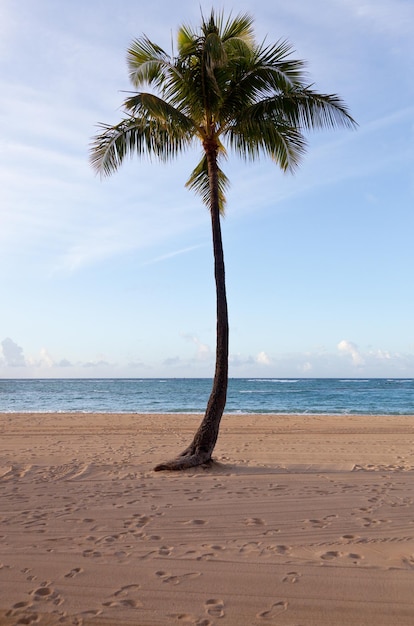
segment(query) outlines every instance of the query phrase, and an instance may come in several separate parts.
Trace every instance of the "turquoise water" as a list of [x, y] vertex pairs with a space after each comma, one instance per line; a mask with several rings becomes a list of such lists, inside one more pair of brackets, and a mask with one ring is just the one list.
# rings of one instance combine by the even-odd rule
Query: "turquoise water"
[[[212, 381], [208, 379], [57, 379], [16, 380], [0, 379], [0, 412], [124, 412], [147, 413], [204, 412], [211, 388]], [[260, 379], [230, 379], [226, 412], [239, 413], [352, 414], [414, 414], [414, 379], [284, 379], [280, 378]]]

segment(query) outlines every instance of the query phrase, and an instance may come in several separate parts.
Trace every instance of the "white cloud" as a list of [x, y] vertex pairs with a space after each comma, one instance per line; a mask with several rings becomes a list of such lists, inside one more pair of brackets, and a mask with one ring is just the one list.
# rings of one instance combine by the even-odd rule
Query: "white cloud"
[[363, 357], [359, 351], [357, 345], [350, 341], [346, 340], [342, 340], [338, 343], [337, 347], [340, 352], [351, 356], [352, 362], [355, 366], [360, 366], [364, 365], [365, 361]]
[[380, 361], [387, 361], [392, 359], [393, 358], [390, 352], [383, 350], [379, 349], [374, 351], [370, 351], [369, 356], [374, 358]]
[[29, 355], [26, 360], [26, 363], [28, 367], [36, 369], [48, 369], [54, 367], [56, 364], [54, 360], [45, 348], [41, 348], [39, 354], [35, 356]]
[[262, 351], [260, 352], [259, 352], [255, 359], [258, 364], [263, 365], [271, 365], [272, 361], [270, 357], [268, 356], [266, 352]]
[[26, 362], [22, 348], [10, 338], [6, 338], [1, 342], [3, 354], [6, 366], [11, 367], [26, 367]]
[[213, 354], [210, 348], [207, 344], [202, 343], [197, 336], [189, 334], [182, 334], [183, 338], [190, 342], [194, 343], [196, 347], [196, 352], [194, 358], [197, 361], [203, 361], [203, 362], [211, 360]]

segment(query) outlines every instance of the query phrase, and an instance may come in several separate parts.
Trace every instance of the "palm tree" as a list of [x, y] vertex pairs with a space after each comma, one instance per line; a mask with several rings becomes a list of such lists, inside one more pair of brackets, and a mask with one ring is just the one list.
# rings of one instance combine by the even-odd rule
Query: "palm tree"
[[318, 93], [305, 81], [304, 61], [289, 59], [292, 50], [288, 41], [280, 41], [273, 45], [257, 44], [254, 37], [252, 18], [247, 13], [226, 19], [212, 10], [208, 18], [202, 17], [199, 31], [184, 25], [178, 30], [178, 54], [171, 56], [144, 35], [134, 41], [126, 54], [130, 79], [136, 90], [146, 85], [151, 91], [137, 91], [124, 100], [125, 118], [116, 126], [100, 125], [101, 132], [94, 137], [91, 152], [91, 165], [104, 176], [115, 172], [128, 155], [155, 156], [162, 161], [170, 160], [195, 143], [202, 144], [202, 157], [185, 186], [198, 192], [209, 209], [211, 217], [216, 290], [217, 320], [216, 364], [212, 389], [204, 417], [190, 445], [175, 459], [156, 466], [154, 470], [180, 470], [210, 462], [225, 406], [228, 382], [228, 355], [229, 335], [224, 263], [220, 219], [225, 207], [225, 192], [229, 182], [219, 164], [227, 154], [224, 143], [242, 157], [253, 160], [263, 154], [269, 156], [285, 171], [294, 170], [307, 146], [303, 132], [310, 129], [344, 127], [351, 128], [356, 125], [342, 100], [336, 94], [326, 95]]

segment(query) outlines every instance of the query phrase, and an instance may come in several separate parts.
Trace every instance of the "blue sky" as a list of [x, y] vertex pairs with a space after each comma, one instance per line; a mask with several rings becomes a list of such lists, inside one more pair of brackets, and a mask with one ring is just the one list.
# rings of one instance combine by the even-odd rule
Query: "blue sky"
[[[212, 376], [215, 341], [215, 303], [209, 215], [200, 200], [183, 186], [200, 153], [196, 150], [167, 165], [136, 160], [126, 163], [116, 175], [101, 181], [88, 165], [88, 147], [98, 122], [115, 123], [121, 119], [122, 90], [130, 90], [124, 54], [132, 39], [144, 33], [168, 50], [180, 23], [199, 23], [199, 3], [182, 0], [178, 8], [166, 0], [151, 4], [128, 0], [72, 0], [69, 4], [49, 0], [2, 0], [0, 7], [0, 377]], [[410, 0], [303, 0], [254, 2], [250, 0], [213, 6], [235, 13], [248, 11], [255, 17], [257, 41], [289, 38], [297, 57], [307, 60], [310, 79], [320, 92], [340, 94], [360, 126], [357, 131], [325, 131], [309, 135], [309, 150], [295, 176], [282, 174], [272, 162], [244, 163], [232, 154], [224, 168], [231, 182], [223, 228], [231, 335], [230, 376], [377, 376], [414, 377], [414, 291], [412, 287], [414, 214], [414, 3]], [[200, 2], [206, 14], [212, 4]]]

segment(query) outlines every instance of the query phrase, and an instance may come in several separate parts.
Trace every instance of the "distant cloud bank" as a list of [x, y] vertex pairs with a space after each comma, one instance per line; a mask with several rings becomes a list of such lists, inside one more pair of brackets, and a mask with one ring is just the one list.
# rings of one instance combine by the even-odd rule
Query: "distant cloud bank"
[[[47, 349], [42, 347], [37, 354], [26, 356], [23, 348], [11, 338], [7, 337], [0, 342], [0, 376], [7, 378], [34, 378], [133, 377], [212, 377], [214, 366], [214, 353], [210, 347], [195, 335], [182, 333], [182, 338], [193, 345], [193, 353], [186, 358], [177, 356], [167, 356], [159, 362], [147, 362], [137, 357], [126, 361], [109, 360], [102, 354], [90, 359], [80, 360], [73, 362], [64, 357], [57, 359], [53, 358]], [[354, 342], [344, 338], [335, 346], [337, 351], [320, 348], [305, 353], [275, 354], [262, 350], [255, 355], [230, 354], [229, 361], [230, 377], [318, 377], [322, 378], [359, 377], [402, 377], [409, 378], [414, 377], [414, 351], [403, 353], [393, 353], [383, 349], [362, 349]]]

